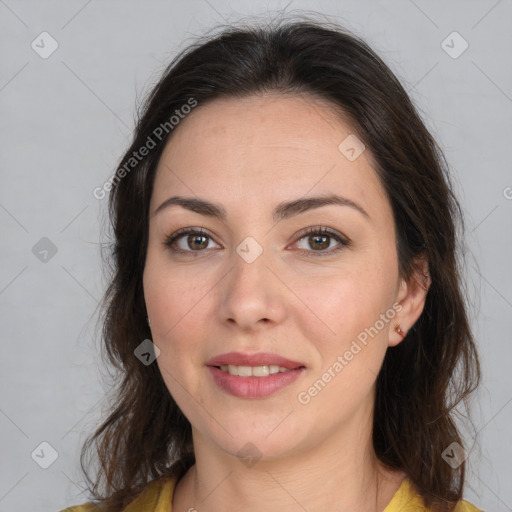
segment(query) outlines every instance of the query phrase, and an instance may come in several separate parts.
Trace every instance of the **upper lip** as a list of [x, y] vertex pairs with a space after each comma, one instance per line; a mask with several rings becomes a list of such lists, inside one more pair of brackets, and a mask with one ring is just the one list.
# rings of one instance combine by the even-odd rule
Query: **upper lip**
[[279, 355], [271, 353], [261, 353], [251, 354], [236, 352], [231, 352], [216, 356], [206, 362], [206, 366], [219, 366], [223, 365], [246, 366], [252, 366], [275, 365], [289, 369], [294, 369], [305, 366], [302, 363], [290, 360]]

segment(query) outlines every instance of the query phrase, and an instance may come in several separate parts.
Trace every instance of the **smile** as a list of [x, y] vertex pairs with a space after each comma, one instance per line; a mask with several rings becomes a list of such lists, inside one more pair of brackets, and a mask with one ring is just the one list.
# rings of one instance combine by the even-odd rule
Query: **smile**
[[[249, 366], [222, 365], [222, 367], [212, 366], [207, 367], [215, 385], [223, 391], [233, 396], [246, 399], [253, 398], [266, 398], [292, 384], [295, 380], [299, 378], [306, 369], [304, 367], [289, 369], [275, 365]], [[256, 376], [259, 372], [262, 376]]]
[[276, 365], [245, 366], [227, 365], [222, 365], [219, 367], [221, 371], [228, 373], [232, 375], [243, 377], [266, 377], [274, 374], [287, 372], [292, 371], [287, 368]]

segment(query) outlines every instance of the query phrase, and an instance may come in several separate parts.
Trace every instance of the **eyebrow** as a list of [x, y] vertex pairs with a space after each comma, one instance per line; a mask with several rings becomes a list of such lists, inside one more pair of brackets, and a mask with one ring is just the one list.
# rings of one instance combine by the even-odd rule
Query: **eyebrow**
[[[335, 205], [349, 207], [361, 213], [367, 220], [371, 221], [370, 217], [364, 208], [355, 202], [347, 198], [334, 194], [324, 196], [308, 197], [281, 203], [277, 205], [273, 213], [273, 220], [276, 222], [287, 219], [298, 214], [320, 207], [330, 205]], [[227, 213], [224, 207], [206, 200], [198, 198], [191, 198], [179, 196], [172, 196], [166, 200], [155, 210], [154, 215], [171, 206], [176, 205], [205, 216], [216, 218], [226, 221], [227, 217]]]

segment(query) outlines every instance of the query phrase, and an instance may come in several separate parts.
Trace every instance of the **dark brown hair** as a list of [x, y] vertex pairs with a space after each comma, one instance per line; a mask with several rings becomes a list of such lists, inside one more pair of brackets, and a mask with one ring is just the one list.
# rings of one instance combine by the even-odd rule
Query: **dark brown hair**
[[[365, 42], [332, 22], [318, 22], [312, 18], [226, 27], [219, 33], [198, 40], [173, 59], [141, 108], [132, 144], [121, 161], [109, 199], [109, 212], [113, 230], [112, 255], [112, 278], [104, 297], [103, 337], [109, 362], [118, 370], [112, 412], [83, 446], [81, 462], [93, 497], [109, 511], [119, 511], [150, 481], [162, 476], [181, 476], [194, 462], [190, 425], [170, 395], [156, 364], [143, 365], [133, 353], [142, 340], [152, 337], [147, 324], [142, 282], [148, 239], [149, 206], [155, 173], [163, 148], [172, 135], [171, 116], [194, 100], [199, 106], [220, 97], [236, 98], [267, 92], [308, 94], [328, 101], [335, 112], [342, 111], [370, 152], [393, 210], [400, 275], [407, 280], [414, 276], [419, 256], [428, 259], [431, 282], [422, 314], [401, 344], [388, 349], [377, 380], [374, 416], [373, 443], [377, 457], [389, 467], [402, 469], [432, 510], [453, 510], [454, 503], [462, 497], [465, 463], [453, 470], [440, 455], [453, 442], [464, 445], [454, 419], [454, 406], [467, 403], [468, 396], [477, 386], [480, 376], [479, 363], [467, 315], [459, 256], [464, 228], [461, 209], [453, 193], [444, 157], [397, 78]], [[98, 468], [93, 480], [88, 475], [86, 457], [93, 447]], [[152, 147], [146, 156], [135, 162], [133, 154], [143, 147]]]

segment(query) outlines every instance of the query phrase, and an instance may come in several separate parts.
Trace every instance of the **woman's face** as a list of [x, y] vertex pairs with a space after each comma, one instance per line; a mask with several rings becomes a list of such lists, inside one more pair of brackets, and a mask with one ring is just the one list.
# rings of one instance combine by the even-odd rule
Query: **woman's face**
[[[308, 96], [274, 94], [213, 101], [197, 107], [180, 122], [159, 161], [150, 207], [150, 233], [144, 276], [144, 293], [154, 342], [161, 352], [156, 360], [169, 391], [193, 427], [194, 439], [226, 453], [251, 455], [270, 459], [308, 450], [348, 429], [359, 431], [371, 428], [375, 381], [388, 346], [402, 340], [393, 327], [401, 322], [399, 301], [404, 288], [399, 277], [392, 210], [369, 157], [351, 128], [334, 115], [326, 103]], [[179, 198], [201, 202], [201, 206], [185, 203], [164, 205], [169, 198]], [[195, 234], [182, 233], [166, 246], [166, 240], [179, 230], [203, 231]], [[339, 203], [323, 204], [311, 198], [331, 198], [339, 195]], [[267, 353], [261, 359], [243, 357]], [[289, 370], [271, 374], [280, 366]], [[223, 355], [238, 352], [239, 358]]]

